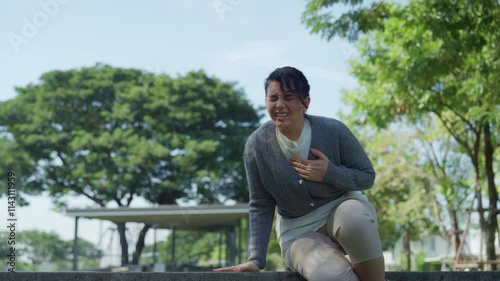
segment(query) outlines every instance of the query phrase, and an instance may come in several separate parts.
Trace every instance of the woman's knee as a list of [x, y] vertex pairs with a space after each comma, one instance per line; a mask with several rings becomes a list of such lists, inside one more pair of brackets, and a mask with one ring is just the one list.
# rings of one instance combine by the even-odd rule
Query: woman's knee
[[329, 219], [329, 231], [332, 236], [337, 239], [341, 239], [340, 235], [344, 234], [349, 236], [353, 234], [366, 234], [377, 231], [377, 220], [374, 211], [372, 210], [362, 202], [358, 200], [347, 200], [340, 204]]
[[374, 212], [367, 207], [364, 203], [356, 200], [349, 200], [342, 203], [337, 209], [334, 214], [333, 220], [331, 220], [332, 225], [329, 226], [330, 235], [337, 240], [349, 256], [353, 262], [359, 262], [371, 259], [382, 255], [382, 250], [380, 238], [378, 232], [376, 218]]
[[343, 252], [337, 244], [324, 234], [314, 232], [310, 232], [293, 241], [288, 250], [289, 265], [293, 270], [298, 272], [303, 275], [306, 279], [311, 281], [334, 280], [349, 280], [358, 281], [357, 277], [352, 268], [351, 264], [346, 258]]
[[297, 271], [302, 275], [309, 281], [359, 281], [359, 280], [352, 266], [348, 260], [342, 255], [337, 255], [339, 256], [330, 257], [327, 259], [319, 259], [312, 262], [302, 261], [303, 263], [299, 267]]
[[332, 240], [327, 236], [323, 234], [315, 232], [309, 232], [294, 240], [288, 250], [290, 262], [295, 268], [302, 267], [306, 268], [317, 267], [317, 265], [322, 264], [326, 261], [334, 261], [340, 265], [344, 265], [344, 260], [350, 265], [350, 264], [345, 257], [345, 255], [339, 245]]
[[315, 270], [311, 270], [308, 276], [303, 276], [309, 281], [359, 281], [359, 279], [351, 266], [347, 267], [339, 268], [331, 264], [329, 264]]

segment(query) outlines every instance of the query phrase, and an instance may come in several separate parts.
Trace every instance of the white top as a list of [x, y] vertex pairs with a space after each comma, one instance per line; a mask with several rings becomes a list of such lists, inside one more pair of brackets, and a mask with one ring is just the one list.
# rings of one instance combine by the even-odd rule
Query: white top
[[[290, 219], [284, 218], [277, 214], [276, 221], [276, 227], [277, 237], [281, 248], [283, 249], [283, 244], [307, 232], [316, 231], [326, 224], [328, 216], [340, 203], [348, 199], [354, 198], [361, 199], [366, 197], [359, 191], [347, 191], [344, 195], [300, 217]], [[305, 123], [300, 136], [297, 141], [291, 141], [276, 128], [276, 135], [280, 148], [287, 158], [294, 157], [307, 159], [311, 142], [311, 128], [309, 120], [305, 119]]]
[[309, 120], [305, 119], [304, 126], [302, 130], [301, 134], [297, 140], [298, 141], [293, 141], [288, 139], [285, 135], [281, 133], [276, 126], [276, 134], [277, 140], [282, 151], [288, 159], [289, 158], [294, 157], [307, 159], [310, 146], [311, 142], [311, 128]]

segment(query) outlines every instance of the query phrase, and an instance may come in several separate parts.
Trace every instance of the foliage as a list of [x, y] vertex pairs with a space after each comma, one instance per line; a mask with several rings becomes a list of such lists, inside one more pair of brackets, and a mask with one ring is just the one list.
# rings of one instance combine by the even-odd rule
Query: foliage
[[376, 208], [379, 222], [379, 230], [384, 250], [392, 248], [399, 237], [407, 236], [410, 241], [417, 241], [435, 232], [436, 227], [430, 215], [431, 206], [429, 203], [433, 201], [434, 194], [432, 190], [433, 183], [419, 164], [421, 160], [417, 145], [411, 142], [415, 137], [413, 132], [409, 131], [396, 133], [387, 129], [375, 135], [366, 144], [366, 150], [373, 162], [377, 175], [374, 188], [366, 191], [367, 196]]
[[[71, 270], [73, 255], [73, 240], [62, 240], [59, 235], [54, 232], [46, 232], [34, 230], [24, 231], [16, 232], [15, 244], [9, 245], [3, 242], [0, 246], [0, 255], [5, 258], [10, 251], [10, 247], [14, 247], [16, 255], [16, 270], [21, 271], [34, 271], [47, 264], [51, 264], [51, 268], [44, 270], [62, 271]], [[79, 258], [79, 263], [86, 268], [98, 268], [101, 259], [103, 255], [102, 251], [96, 248], [92, 243], [80, 238], [78, 239]], [[9, 233], [5, 232], [0, 232], [0, 239], [7, 242], [7, 237], [9, 237]]]
[[[480, 223], [485, 235], [487, 259], [496, 260], [494, 242], [498, 225], [497, 214], [498, 191], [496, 186], [498, 167], [494, 160], [498, 158], [496, 151], [500, 144], [500, 98], [498, 94], [500, 70], [500, 2], [493, 0], [482, 1], [462, 0], [455, 1], [423, 0], [411, 0], [403, 5], [380, 1], [368, 6], [361, 5], [364, 1], [342, 1], [358, 5], [338, 18], [328, 15], [320, 15], [321, 10], [341, 1], [319, 1], [312, 0], [304, 14], [306, 24], [313, 32], [320, 33], [328, 39], [336, 35], [352, 39], [360, 52], [359, 60], [352, 62], [352, 72], [358, 79], [360, 88], [344, 93], [344, 100], [353, 107], [352, 117], [365, 125], [374, 125], [379, 128], [386, 128], [398, 121], [419, 124], [422, 119], [436, 118], [457, 145], [454, 150], [468, 156], [473, 175], [472, 184], [475, 188], [476, 208], [481, 212]], [[463, 179], [448, 178], [459, 182], [452, 184], [440, 182], [445, 193], [452, 190], [450, 186], [463, 186]], [[489, 204], [483, 209], [482, 195], [487, 195]], [[365, 24], [371, 20], [373, 25]]]
[[[23, 197], [26, 195], [38, 195], [42, 192], [39, 188], [40, 181], [39, 176], [36, 170], [36, 165], [34, 160], [25, 152], [18, 145], [7, 133], [3, 133], [0, 128], [0, 155], [2, 155], [2, 161], [0, 161], [0, 173], [3, 175], [0, 179], [0, 197], [9, 195], [7, 178], [15, 178], [15, 180], [11, 181], [15, 186], [11, 187], [10, 194], [11, 196], [15, 192], [17, 206], [24, 206], [30, 203]], [[15, 176], [9, 177], [7, 175], [12, 172]]]
[[415, 255], [415, 259], [416, 269], [418, 271], [425, 271], [426, 267], [425, 263], [426, 253], [422, 251], [418, 251]]
[[419, 132], [418, 142], [422, 148], [422, 153], [425, 160], [422, 167], [435, 183], [433, 190], [435, 194], [433, 213], [439, 228], [439, 232], [442, 237], [451, 239], [452, 249], [457, 253], [460, 242], [462, 229], [459, 228], [464, 225], [467, 215], [467, 209], [472, 207], [474, 195], [474, 185], [471, 180], [473, 177], [473, 169], [471, 164], [468, 160], [468, 156], [463, 152], [459, 145], [443, 127], [435, 119], [431, 119], [426, 122], [421, 122], [421, 126], [418, 128]]
[[[37, 193], [47, 189], [55, 202], [64, 207], [68, 195], [85, 196], [101, 208], [112, 205], [129, 206], [135, 197], [139, 196], [154, 204], [174, 204], [179, 200], [188, 200], [199, 203], [220, 203], [229, 199], [244, 202], [249, 199], [241, 156], [246, 137], [258, 126], [260, 117], [245, 97], [243, 91], [231, 82], [223, 82], [200, 71], [190, 72], [183, 76], [172, 78], [165, 74], [156, 75], [135, 69], [116, 68], [106, 65], [98, 64], [92, 67], [62, 71], [52, 71], [41, 75], [39, 83], [17, 88], [18, 97], [0, 104], [0, 125], [9, 136], [9, 142], [3, 142], [3, 150], [17, 146], [19, 155], [27, 159], [19, 164], [27, 165], [25, 177], [37, 179]], [[128, 263], [128, 246], [125, 237], [125, 225], [118, 224], [122, 246], [122, 263]], [[143, 241], [139, 239], [137, 248], [139, 253], [142, 248]], [[144, 234], [151, 226], [144, 226]], [[15, 166], [6, 169], [19, 168]]]
[[134, 69], [121, 69], [99, 64], [94, 67], [76, 70], [47, 72], [41, 76], [41, 83], [16, 89], [19, 94], [15, 99], [2, 103], [0, 109], [0, 120], [20, 148], [26, 151], [38, 164], [38, 168], [44, 177], [44, 185], [55, 199], [59, 199], [68, 194], [84, 195], [100, 206], [106, 206], [111, 200], [120, 206], [128, 206], [134, 196], [142, 196], [151, 202], [160, 204], [171, 203], [182, 197], [204, 202], [220, 201], [219, 195], [243, 201], [245, 197], [241, 164], [241, 151], [245, 137], [258, 125], [258, 116], [240, 91], [234, 90], [234, 84], [222, 82], [215, 78], [209, 77], [202, 71], [188, 73], [185, 77], [174, 79], [164, 75], [157, 76]]
[[402, 251], [400, 253], [400, 257], [401, 271], [410, 271], [411, 269], [412, 268], [408, 268], [408, 264], [410, 264], [411, 264], [411, 262], [409, 263], [408, 260], [409, 257]]
[[284, 261], [279, 252], [274, 252], [270, 254], [268, 254], [267, 259], [267, 265], [265, 269], [265, 271], [282, 271], [286, 270], [287, 267]]
[[[310, 29], [312, 33], [320, 34], [324, 38], [329, 41], [336, 36], [345, 37], [352, 41], [358, 40], [360, 34], [365, 34], [373, 30], [379, 30], [383, 29], [385, 20], [396, 12], [393, 5], [384, 1], [374, 2], [363, 6], [363, 0], [309, 0], [302, 16], [302, 23], [306, 25]], [[337, 19], [333, 14], [335, 4], [343, 4], [349, 6], [349, 10], [342, 14]]]

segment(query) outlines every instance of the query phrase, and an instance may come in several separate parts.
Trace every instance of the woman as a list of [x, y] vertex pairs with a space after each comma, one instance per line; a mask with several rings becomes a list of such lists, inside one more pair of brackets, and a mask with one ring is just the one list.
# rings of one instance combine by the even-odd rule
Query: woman
[[258, 271], [266, 266], [266, 254], [276, 207], [277, 209], [276, 230], [283, 258], [288, 267], [304, 276], [307, 280], [384, 281], [384, 263], [375, 210], [360, 191], [372, 188], [375, 177], [375, 171], [360, 143], [345, 125], [334, 119], [305, 114], [310, 102], [308, 81], [301, 71], [292, 67], [282, 67], [273, 71], [265, 81], [266, 107], [271, 120], [263, 125], [250, 136], [245, 146], [244, 159], [250, 194], [250, 234], [248, 262], [236, 266], [214, 269], [218, 272], [229, 272]]

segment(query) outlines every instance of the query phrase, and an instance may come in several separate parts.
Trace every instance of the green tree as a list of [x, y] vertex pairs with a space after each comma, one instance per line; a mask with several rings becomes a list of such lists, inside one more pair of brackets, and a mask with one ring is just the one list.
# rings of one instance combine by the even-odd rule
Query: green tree
[[[165, 74], [156, 75], [135, 69], [116, 68], [98, 63], [96, 66], [64, 71], [52, 71], [41, 75], [39, 83], [16, 88], [18, 96], [0, 104], [0, 124], [12, 137], [18, 147], [28, 155], [36, 165], [36, 175], [41, 175], [41, 188], [46, 189], [57, 204], [64, 206], [67, 195], [85, 196], [100, 207], [116, 206], [129, 206], [135, 197], [142, 197], [154, 204], [175, 204], [177, 200], [193, 200], [200, 203], [219, 203], [228, 199], [244, 202], [248, 197], [241, 157], [245, 139], [259, 124], [260, 117], [244, 96], [244, 92], [231, 82], [223, 82], [200, 71], [190, 72], [183, 76], [173, 78]], [[130, 262], [124, 223], [117, 223], [121, 246], [122, 264], [137, 263], [144, 244], [144, 238], [151, 225], [145, 225], [136, 243], [135, 251]]]
[[[352, 73], [357, 77], [361, 87], [346, 94], [349, 104], [353, 106], [353, 114], [379, 127], [386, 127], [393, 122], [404, 119], [416, 123], [423, 116], [433, 115], [460, 146], [461, 151], [468, 156], [473, 168], [476, 208], [480, 215], [480, 224], [485, 236], [487, 260], [496, 260], [495, 237], [498, 227], [498, 205], [499, 199], [495, 175], [499, 168], [494, 165], [495, 152], [500, 145], [499, 123], [500, 119], [500, 98], [498, 94], [500, 70], [500, 50], [497, 45], [500, 40], [500, 3], [495, 0], [480, 1], [464, 0], [451, 1], [428, 0], [411, 0], [404, 6], [381, 1], [368, 5], [362, 5], [362, 0], [342, 1], [353, 5], [352, 10], [337, 19], [324, 10], [341, 1], [326, 1], [314, 0], [309, 2], [303, 17], [304, 22], [312, 31], [330, 39], [337, 34], [357, 42], [360, 58], [352, 64]], [[496, 265], [492, 264], [490, 269], [496, 269]], [[488, 200], [482, 200], [485, 194]]]
[[[411, 241], [423, 238], [427, 235], [440, 235], [451, 242], [454, 250], [458, 253], [461, 235], [465, 235], [459, 225], [465, 223], [468, 213], [466, 209], [470, 208], [472, 201], [473, 187], [470, 183], [471, 168], [466, 155], [455, 150], [458, 146], [444, 128], [440, 127], [438, 121], [430, 119], [417, 125], [401, 123], [397, 125], [393, 124], [390, 129], [382, 130], [368, 126], [359, 121], [356, 116], [348, 115], [343, 117], [358, 134], [375, 166], [378, 175], [376, 181], [374, 189], [368, 190], [367, 194], [376, 207], [379, 217], [379, 229], [384, 249], [392, 248], [399, 237], [411, 237]], [[401, 219], [401, 210], [415, 212], [412, 207], [421, 208], [419, 215], [411, 214], [405, 214], [421, 220], [418, 224], [413, 224], [413, 228], [418, 226], [416, 235], [408, 235], [401, 231], [401, 223], [405, 218]], [[402, 239], [407, 242], [403, 260], [406, 268], [411, 269], [410, 256], [415, 254], [409, 247], [409, 240]], [[408, 187], [409, 191], [398, 182], [417, 183]], [[411, 190], [420, 188], [426, 195]]]
[[[16, 199], [16, 206], [24, 206], [30, 203], [25, 199], [25, 195], [37, 195], [42, 192], [39, 188], [40, 180], [40, 175], [37, 173], [35, 161], [24, 151], [18, 145], [9, 134], [5, 132], [0, 128], [0, 155], [2, 155], [2, 161], [0, 161], [0, 172], [2, 176], [0, 179], [0, 197], [4, 196], [10, 196], [15, 195]], [[9, 181], [12, 185], [9, 187]], [[7, 181], [9, 177], [11, 180]], [[11, 176], [8, 176], [10, 172]]]
[[[394, 7], [389, 1], [370, 1], [371, 3], [363, 5], [364, 0], [308, 0], [305, 10], [302, 15], [302, 23], [306, 25], [312, 33], [318, 34], [322, 37], [329, 41], [338, 36], [342, 38], [346, 38], [351, 41], [356, 41], [361, 36], [375, 30], [382, 30], [386, 21], [395, 11]], [[337, 17], [334, 14], [334, 5], [342, 4], [348, 7], [348, 10]]]
[[[61, 239], [59, 235], [53, 232], [47, 232], [35, 230], [16, 232], [15, 244], [9, 245], [3, 242], [0, 246], [0, 257], [6, 257], [9, 252], [11, 247], [15, 248], [17, 266], [16, 270], [31, 271], [38, 270], [39, 267], [46, 263], [50, 263], [53, 267], [49, 270], [60, 271], [66, 271], [71, 269], [73, 254], [73, 240], [68, 241]], [[78, 242], [79, 262], [84, 268], [98, 268], [103, 254], [100, 250], [90, 242], [79, 238]], [[9, 236], [8, 232], [0, 232], [0, 239], [5, 242]]]
[[474, 186], [469, 182], [472, 177], [473, 170], [466, 154], [461, 151], [460, 147], [448, 132], [435, 120], [430, 119], [419, 128], [419, 136], [417, 139], [422, 148], [422, 155], [426, 158], [422, 166], [434, 183], [434, 199], [432, 202], [435, 220], [438, 225], [439, 232], [443, 238], [449, 239], [456, 254], [460, 252], [459, 246], [462, 235], [465, 235], [463, 227], [468, 215], [468, 209], [472, 207], [474, 191]]
[[411, 270], [411, 257], [413, 253], [410, 245], [410, 241], [419, 241], [434, 233], [437, 228], [430, 214], [431, 210], [429, 204], [433, 200], [432, 183], [426, 173], [419, 164], [419, 152], [417, 146], [412, 143], [415, 132], [395, 132], [387, 130], [375, 134], [366, 145], [366, 150], [374, 163], [374, 167], [377, 172], [377, 176], [374, 189], [367, 190], [366, 193], [377, 210], [379, 222], [379, 229], [384, 249], [393, 247], [398, 238], [402, 239], [406, 265], [402, 267]]

